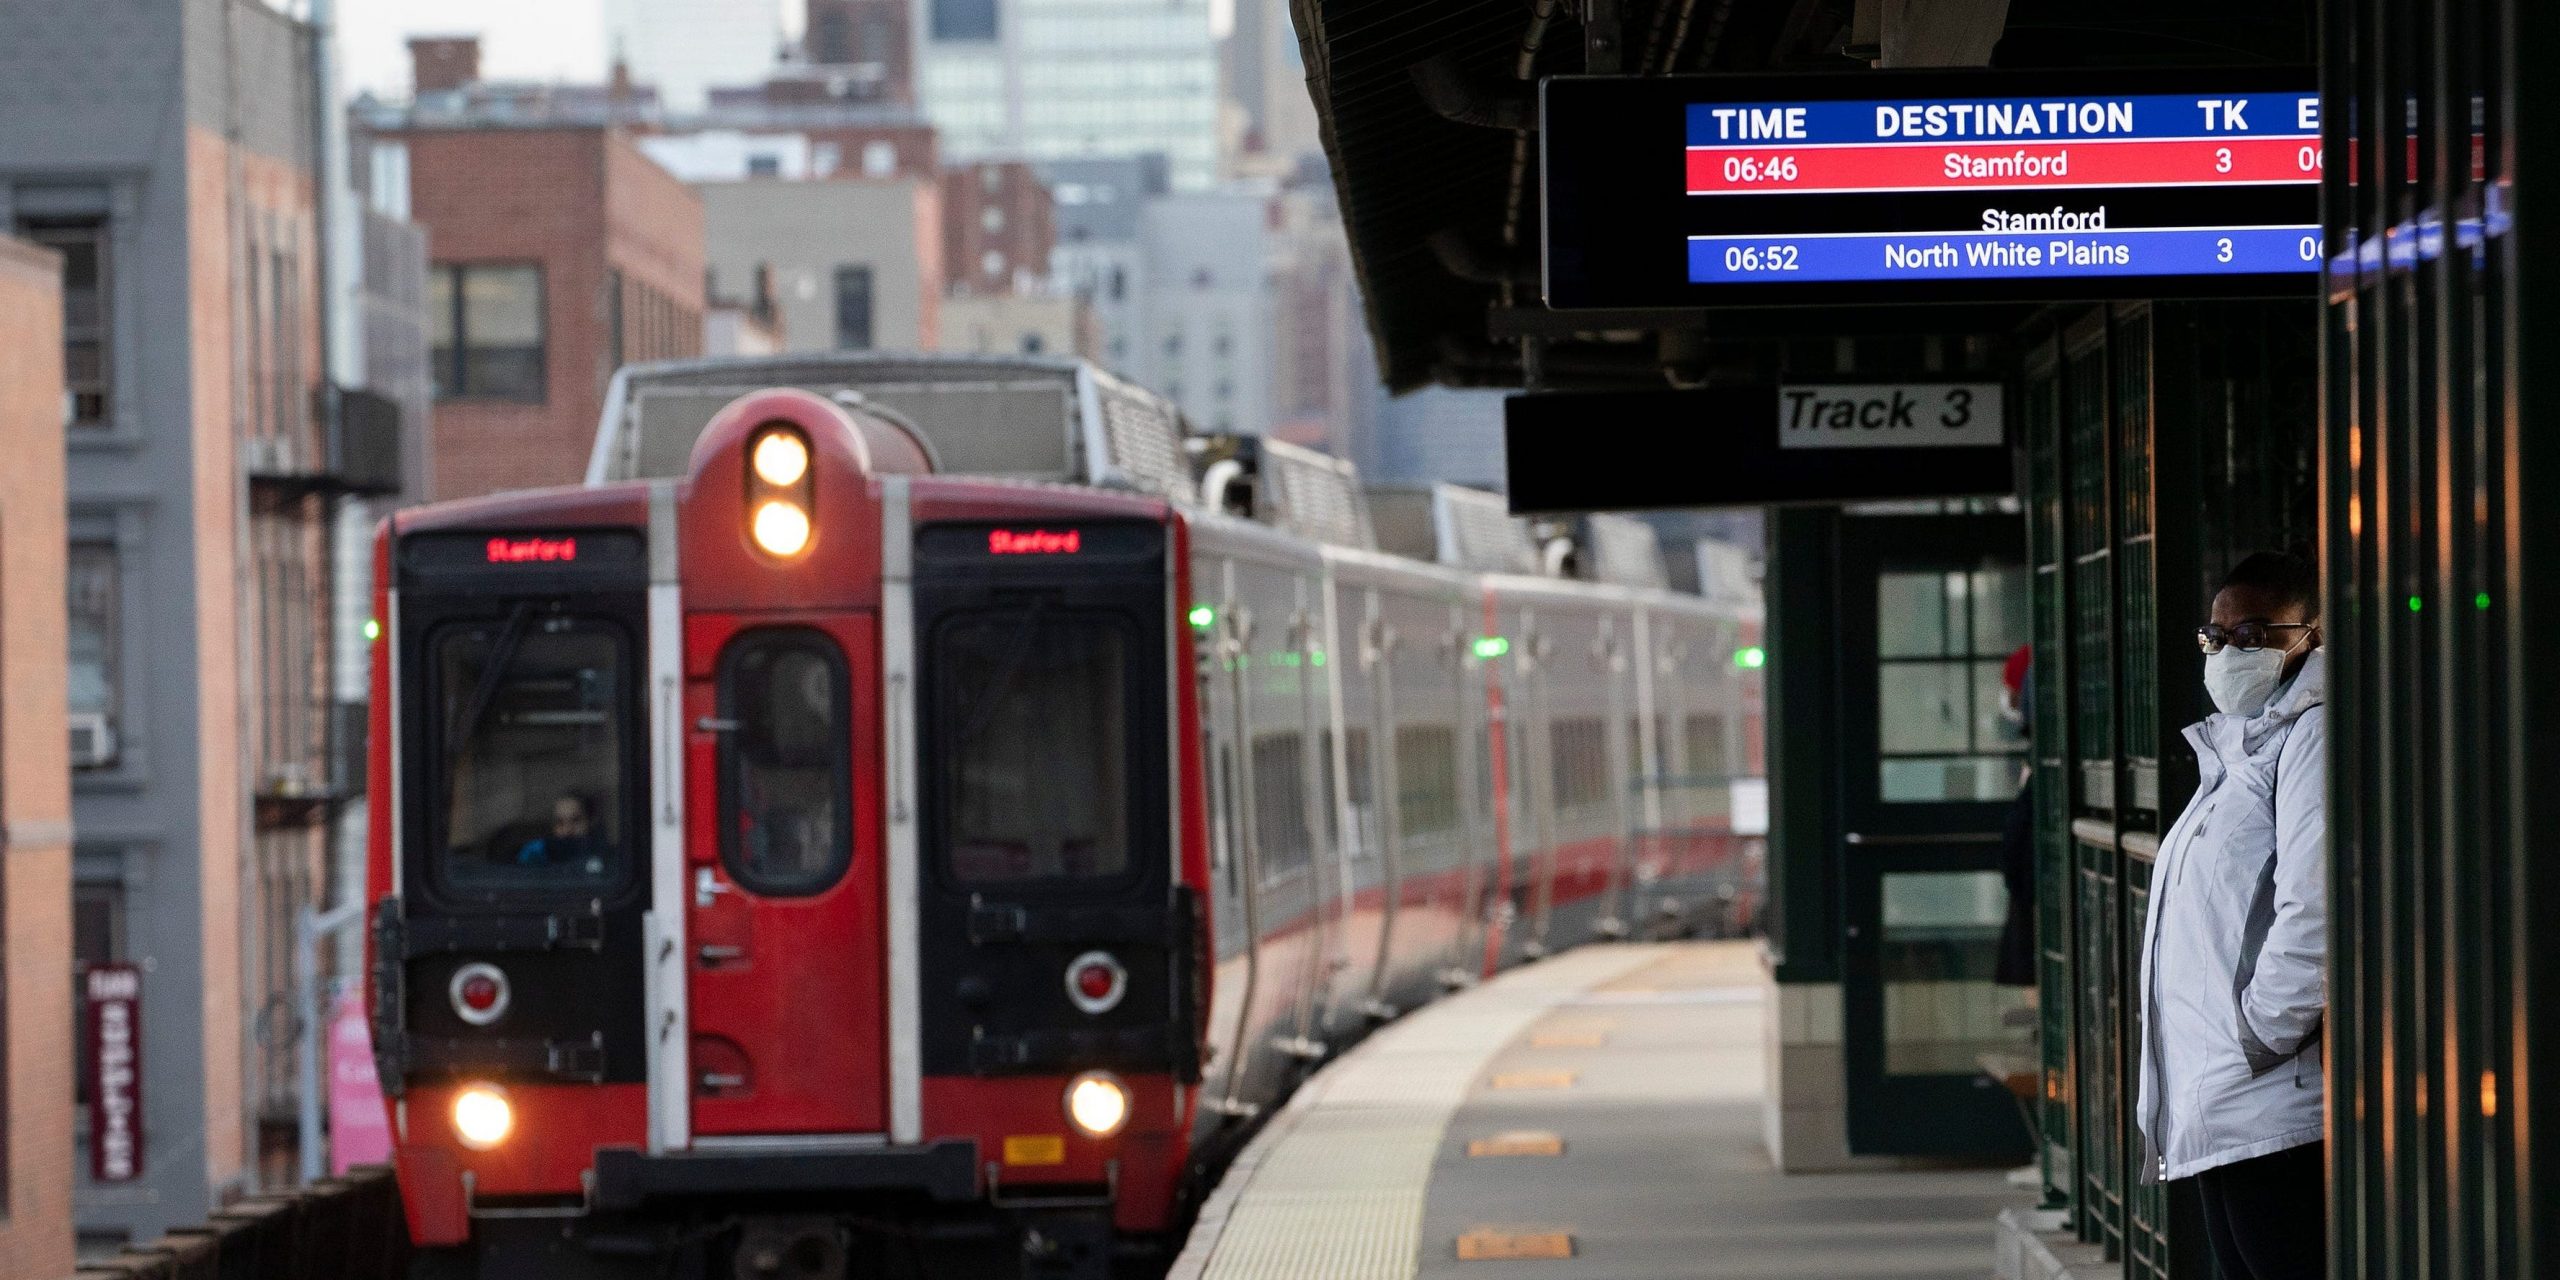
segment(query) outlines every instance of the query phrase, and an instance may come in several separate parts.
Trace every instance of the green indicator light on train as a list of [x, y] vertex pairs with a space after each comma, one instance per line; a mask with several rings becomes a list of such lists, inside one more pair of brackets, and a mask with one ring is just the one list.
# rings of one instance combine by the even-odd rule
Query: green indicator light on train
[[1747, 669], [1759, 669], [1765, 666], [1767, 658], [1765, 649], [1759, 646], [1749, 646], [1736, 650], [1733, 661], [1738, 668]]
[[2489, 610], [2492, 602], [2490, 594], [2484, 591], [2479, 593], [2475, 596], [2475, 605], [2477, 609], [2484, 611]]
[[2421, 596], [2412, 594], [2408, 599], [2408, 609], [2414, 613], [2422, 611], [2424, 602]]
[[379, 639], [380, 632], [380, 625], [377, 619], [368, 618], [363, 625], [363, 637], [369, 643]]
[[1194, 605], [1187, 615], [1189, 623], [1193, 628], [1204, 630], [1213, 626], [1216, 620], [1216, 610], [1208, 604]]
[[1472, 650], [1476, 658], [1488, 660], [1501, 657], [1509, 652], [1510, 644], [1506, 637], [1496, 636], [1478, 637], [1473, 643]]

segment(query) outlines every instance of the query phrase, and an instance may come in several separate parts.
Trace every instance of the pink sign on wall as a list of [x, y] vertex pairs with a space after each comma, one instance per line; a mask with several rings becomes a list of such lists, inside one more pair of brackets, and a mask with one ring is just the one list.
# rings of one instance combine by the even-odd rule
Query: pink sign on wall
[[362, 992], [350, 989], [339, 996], [331, 1019], [327, 1051], [331, 1172], [343, 1175], [351, 1166], [384, 1163], [391, 1159], [392, 1141], [387, 1112], [375, 1066]]

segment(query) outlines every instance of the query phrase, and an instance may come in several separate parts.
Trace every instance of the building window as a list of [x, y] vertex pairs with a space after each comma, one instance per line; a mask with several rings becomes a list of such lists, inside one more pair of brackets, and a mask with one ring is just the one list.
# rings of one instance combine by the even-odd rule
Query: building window
[[936, 40], [994, 40], [998, 33], [998, 0], [931, 0], [930, 9], [931, 37]]
[[837, 267], [835, 274], [835, 347], [840, 350], [869, 350], [873, 344], [873, 272], [868, 265], [847, 265]]
[[1020, 346], [1021, 352], [1026, 355], [1037, 355], [1043, 352], [1045, 344], [1042, 335], [1036, 332], [1027, 332], [1022, 335]]
[[113, 762], [120, 723], [120, 566], [116, 545], [103, 541], [76, 541], [69, 544], [66, 576], [68, 603], [66, 701], [74, 736], [74, 767], [101, 768]]
[[30, 222], [24, 229], [25, 238], [61, 253], [66, 425], [83, 430], [109, 427], [110, 395], [111, 281], [108, 237], [103, 219]]
[[1125, 269], [1115, 266], [1111, 272], [1108, 294], [1111, 300], [1117, 302], [1124, 300], [1127, 286]]
[[781, 172], [781, 163], [779, 155], [772, 153], [756, 153], [748, 157], [746, 173], [748, 177], [768, 178], [779, 177]]
[[894, 144], [884, 140], [873, 140], [865, 143], [862, 150], [862, 168], [865, 176], [880, 177], [891, 176], [897, 169], [897, 154]]
[[539, 266], [438, 264], [430, 272], [431, 356], [438, 399], [479, 398], [542, 402], [545, 398], [545, 337], [543, 276]]

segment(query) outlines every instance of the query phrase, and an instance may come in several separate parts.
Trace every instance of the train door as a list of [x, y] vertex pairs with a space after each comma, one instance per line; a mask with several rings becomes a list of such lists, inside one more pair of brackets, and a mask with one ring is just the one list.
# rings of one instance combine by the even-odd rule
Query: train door
[[689, 830], [686, 880], [693, 1131], [696, 1136], [873, 1133], [885, 1128], [886, 1063], [877, 776], [874, 694], [856, 675], [875, 670], [876, 619], [867, 613], [780, 624], [733, 616], [697, 615], [688, 620]]
[[1393, 1017], [1396, 1011], [1386, 997], [1394, 962], [1405, 879], [1404, 840], [1409, 823], [1403, 811], [1404, 791], [1400, 754], [1398, 692], [1395, 657], [1405, 640], [1388, 616], [1384, 594], [1374, 598], [1361, 657], [1371, 680], [1370, 714], [1367, 726], [1372, 784], [1378, 815], [1375, 838], [1379, 884], [1373, 958], [1360, 986], [1363, 1011], [1373, 1017]]
[[1446, 623], [1456, 707], [1458, 769], [1466, 784], [1460, 811], [1462, 850], [1459, 931], [1450, 965], [1439, 975], [1443, 987], [1462, 987], [1474, 976], [1476, 959], [1487, 945], [1491, 896], [1496, 892], [1501, 854], [1490, 809], [1495, 795], [1492, 762], [1491, 699], [1472, 695], [1488, 677], [1478, 669], [1486, 661], [1475, 653], [1463, 606], [1451, 606]]
[[1247, 743], [1244, 693], [1247, 656], [1254, 627], [1252, 614], [1235, 599], [1233, 562], [1223, 562], [1215, 575], [1201, 574], [1204, 585], [1214, 582], [1220, 590], [1201, 674], [1203, 722], [1212, 815], [1212, 873], [1217, 901], [1217, 960], [1210, 1029], [1216, 1051], [1212, 1086], [1204, 1091], [1207, 1109], [1229, 1116], [1248, 1117], [1257, 1110], [1245, 1097], [1245, 1085], [1255, 1053], [1251, 1037], [1252, 1013], [1261, 976], [1259, 875], [1254, 850], [1254, 800], [1250, 772], [1241, 756]]
[[1522, 610], [1523, 655], [1519, 663], [1518, 700], [1512, 727], [1519, 766], [1514, 775], [1524, 800], [1530, 846], [1526, 862], [1529, 877], [1521, 953], [1532, 960], [1546, 955], [1558, 872], [1558, 798], [1554, 786], [1554, 745], [1552, 734], [1553, 641], [1543, 630], [1535, 610]]
[[1636, 780], [1641, 771], [1643, 755], [1630, 679], [1631, 625], [1625, 615], [1609, 614], [1600, 618], [1600, 632], [1593, 650], [1594, 663], [1606, 685], [1605, 764], [1615, 822], [1615, 841], [1606, 870], [1596, 929], [1602, 937], [1622, 938], [1629, 929], [1629, 886], [1632, 880], [1636, 825]]

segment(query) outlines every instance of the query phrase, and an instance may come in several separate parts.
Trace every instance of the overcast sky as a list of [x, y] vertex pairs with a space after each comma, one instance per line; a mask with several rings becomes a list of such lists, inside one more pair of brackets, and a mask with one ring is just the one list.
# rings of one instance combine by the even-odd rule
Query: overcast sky
[[[597, 83], [605, 76], [602, 0], [337, 0], [339, 43], [348, 94], [369, 90], [379, 97], [406, 99], [412, 86], [406, 42], [411, 36], [475, 34], [481, 38], [483, 73], [491, 78]], [[1222, 34], [1231, 23], [1232, 0], [1211, 0], [1211, 30]], [[802, 11], [800, 0], [771, 0], [781, 8], [786, 33], [797, 33]]]

